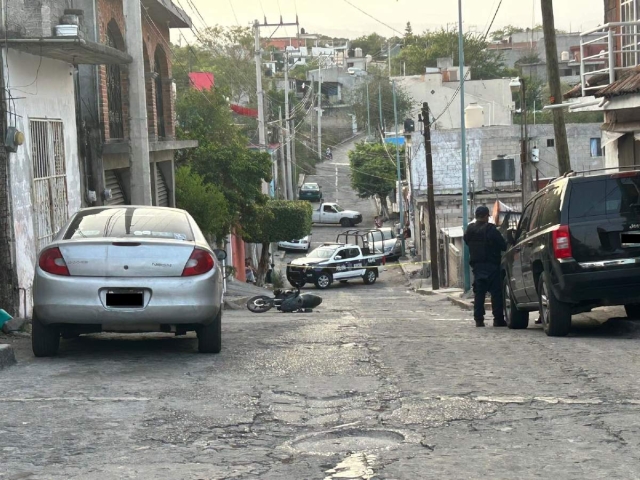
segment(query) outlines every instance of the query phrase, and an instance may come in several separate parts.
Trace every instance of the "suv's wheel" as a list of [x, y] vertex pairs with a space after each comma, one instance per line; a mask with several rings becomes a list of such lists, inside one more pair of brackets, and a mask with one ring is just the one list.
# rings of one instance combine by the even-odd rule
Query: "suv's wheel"
[[219, 353], [221, 350], [221, 329], [222, 307], [211, 324], [199, 327], [197, 331], [198, 343], [198, 351], [201, 353]]
[[46, 325], [40, 322], [34, 313], [32, 317], [32, 348], [33, 352], [36, 357], [47, 357], [56, 355], [58, 351], [60, 342], [60, 330], [58, 326], [54, 325]]
[[368, 285], [374, 284], [376, 282], [377, 278], [377, 274], [374, 269], [370, 269], [365, 272], [365, 273], [363, 277], [364, 283]]
[[321, 289], [325, 289], [329, 287], [333, 281], [332, 275], [331, 273], [324, 271], [326, 272], [321, 272], [317, 277], [315, 281], [315, 284], [316, 288]]
[[525, 329], [528, 327], [529, 319], [529, 312], [518, 310], [509, 283], [508, 277], [506, 275], [503, 279], [503, 304], [506, 322], [509, 329]]
[[571, 305], [560, 301], [555, 296], [545, 275], [541, 274], [538, 287], [540, 317], [542, 320], [544, 331], [548, 336], [565, 336], [569, 333], [571, 325]]
[[631, 319], [640, 319], [640, 304], [628, 304], [624, 306], [627, 316]]
[[350, 219], [346, 218], [342, 218], [340, 221], [340, 225], [343, 227], [348, 227], [352, 226], [352, 222]]

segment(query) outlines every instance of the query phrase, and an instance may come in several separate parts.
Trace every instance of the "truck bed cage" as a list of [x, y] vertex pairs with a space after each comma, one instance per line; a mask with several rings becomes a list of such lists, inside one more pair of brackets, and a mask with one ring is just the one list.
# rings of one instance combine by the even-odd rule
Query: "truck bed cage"
[[[361, 248], [363, 255], [373, 255], [377, 253], [383, 254], [384, 250], [384, 245], [382, 231], [378, 229], [349, 229], [338, 234], [336, 238], [336, 242], [348, 244], [353, 244], [358, 246]], [[380, 232], [381, 241], [377, 242], [372, 234], [375, 232]]]

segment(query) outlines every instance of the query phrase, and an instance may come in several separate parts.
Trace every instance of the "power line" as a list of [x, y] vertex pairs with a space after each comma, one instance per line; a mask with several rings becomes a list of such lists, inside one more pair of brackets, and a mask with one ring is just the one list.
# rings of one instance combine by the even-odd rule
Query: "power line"
[[348, 0], [344, 0], [345, 2], [362, 13], [379, 23], [394, 31], [395, 32], [401, 34], [399, 35], [404, 35], [404, 33], [399, 31], [393, 27], [382, 21], [373, 16], [359, 7], [355, 5]]

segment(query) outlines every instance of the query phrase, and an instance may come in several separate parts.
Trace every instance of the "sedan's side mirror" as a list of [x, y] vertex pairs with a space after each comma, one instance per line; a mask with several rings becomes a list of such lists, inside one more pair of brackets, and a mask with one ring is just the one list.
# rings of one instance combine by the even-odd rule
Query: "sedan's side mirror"
[[515, 230], [513, 229], [508, 229], [506, 232], [506, 240], [508, 245], [510, 246], [515, 245], [516, 241], [515, 240]]
[[227, 252], [224, 250], [215, 249], [214, 252], [218, 261], [224, 261], [227, 257]]
[[334, 260], [340, 260], [343, 258], [340, 256], [336, 256], [335, 255]]

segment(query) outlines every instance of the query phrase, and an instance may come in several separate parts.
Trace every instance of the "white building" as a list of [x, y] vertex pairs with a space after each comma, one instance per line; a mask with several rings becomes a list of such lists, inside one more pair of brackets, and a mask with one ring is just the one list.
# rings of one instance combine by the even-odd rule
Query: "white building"
[[[418, 125], [418, 116], [423, 102], [427, 102], [433, 116], [437, 118], [433, 128], [439, 130], [453, 129], [460, 128], [460, 97], [458, 93], [459, 80], [457, 70], [447, 70], [441, 71], [436, 69], [423, 75], [418, 75], [394, 78], [398, 84], [403, 88], [415, 102], [413, 113], [414, 122]], [[475, 104], [483, 108], [484, 118], [484, 126], [511, 125], [514, 105], [509, 84], [511, 79], [499, 79], [495, 80], [466, 80], [465, 85], [465, 107]]]

